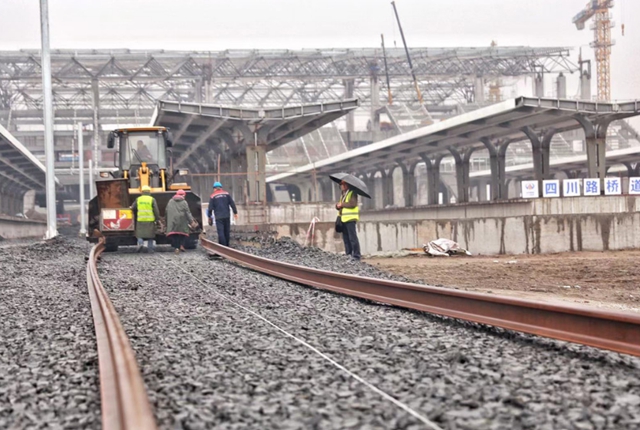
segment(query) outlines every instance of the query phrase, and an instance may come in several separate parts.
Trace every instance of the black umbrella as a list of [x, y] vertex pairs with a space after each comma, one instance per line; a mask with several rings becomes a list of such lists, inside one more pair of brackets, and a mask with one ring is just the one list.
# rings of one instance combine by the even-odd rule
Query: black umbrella
[[360, 179], [352, 175], [347, 173], [342, 172], [340, 173], [336, 173], [329, 176], [333, 181], [339, 184], [344, 181], [346, 183], [351, 187], [355, 193], [368, 198], [371, 198], [367, 185]]

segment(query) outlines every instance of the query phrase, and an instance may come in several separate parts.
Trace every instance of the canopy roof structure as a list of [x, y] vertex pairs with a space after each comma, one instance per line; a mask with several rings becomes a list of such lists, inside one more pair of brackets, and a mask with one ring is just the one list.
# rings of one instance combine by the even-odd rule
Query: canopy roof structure
[[45, 176], [45, 166], [30, 152], [10, 133], [0, 124], [0, 191], [9, 188], [25, 192], [32, 189], [37, 190], [41, 190], [45, 188], [46, 181]]
[[234, 108], [204, 104], [167, 101], [159, 101], [151, 121], [151, 125], [168, 127], [174, 135], [174, 146], [173, 151], [177, 166], [184, 164], [210, 169], [214, 167], [217, 154], [227, 157], [233, 157], [244, 153], [247, 146], [263, 146], [270, 151], [313, 131], [358, 108], [360, 102], [356, 99], [339, 101], [273, 108]]
[[598, 124], [640, 115], [640, 103], [636, 101], [620, 103], [610, 103], [540, 98], [518, 97], [464, 114], [347, 152], [340, 155], [269, 177], [266, 182], [274, 182], [290, 180], [296, 177], [304, 178], [316, 174], [327, 174], [339, 171], [347, 171], [363, 174], [393, 167], [400, 162], [408, 164], [418, 162], [422, 159], [450, 153], [451, 150], [461, 151], [470, 148], [484, 147], [483, 141], [515, 141], [528, 138], [528, 130], [536, 133], [569, 131], [583, 127], [583, 122], [587, 121], [592, 124]]

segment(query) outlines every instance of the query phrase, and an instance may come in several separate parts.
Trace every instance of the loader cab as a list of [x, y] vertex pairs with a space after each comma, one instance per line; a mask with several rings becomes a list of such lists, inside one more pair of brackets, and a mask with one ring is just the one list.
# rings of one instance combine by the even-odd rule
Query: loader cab
[[165, 127], [147, 127], [145, 128], [131, 128], [114, 130], [109, 134], [108, 143], [108, 148], [118, 148], [117, 159], [120, 177], [129, 180], [129, 192], [135, 194], [140, 192], [142, 186], [149, 185], [153, 191], [167, 191], [166, 172], [169, 167], [167, 149], [172, 146], [171, 136]]

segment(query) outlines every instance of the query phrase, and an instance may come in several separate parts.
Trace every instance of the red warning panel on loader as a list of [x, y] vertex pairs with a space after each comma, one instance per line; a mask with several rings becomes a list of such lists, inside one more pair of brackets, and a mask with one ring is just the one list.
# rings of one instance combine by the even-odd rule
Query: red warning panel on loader
[[135, 227], [133, 217], [133, 213], [132, 209], [102, 209], [101, 214], [101, 232], [114, 231], [133, 231]]

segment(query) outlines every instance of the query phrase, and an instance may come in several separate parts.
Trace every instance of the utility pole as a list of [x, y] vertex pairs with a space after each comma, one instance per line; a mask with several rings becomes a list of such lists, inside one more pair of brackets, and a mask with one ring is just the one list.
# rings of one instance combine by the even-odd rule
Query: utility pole
[[84, 171], [84, 157], [83, 134], [83, 126], [82, 122], [77, 123], [78, 140], [79, 162], [79, 188], [80, 210], [80, 222], [81, 224], [79, 234], [81, 237], [86, 235], [86, 224], [85, 201], [85, 194]]
[[48, 0], [40, 0], [41, 36], [41, 56], [42, 70], [44, 121], [46, 184], [47, 226], [46, 239], [50, 239], [58, 235], [57, 228], [56, 205], [55, 175], [54, 166], [53, 115], [51, 69], [50, 50], [50, 41], [48, 15]]

